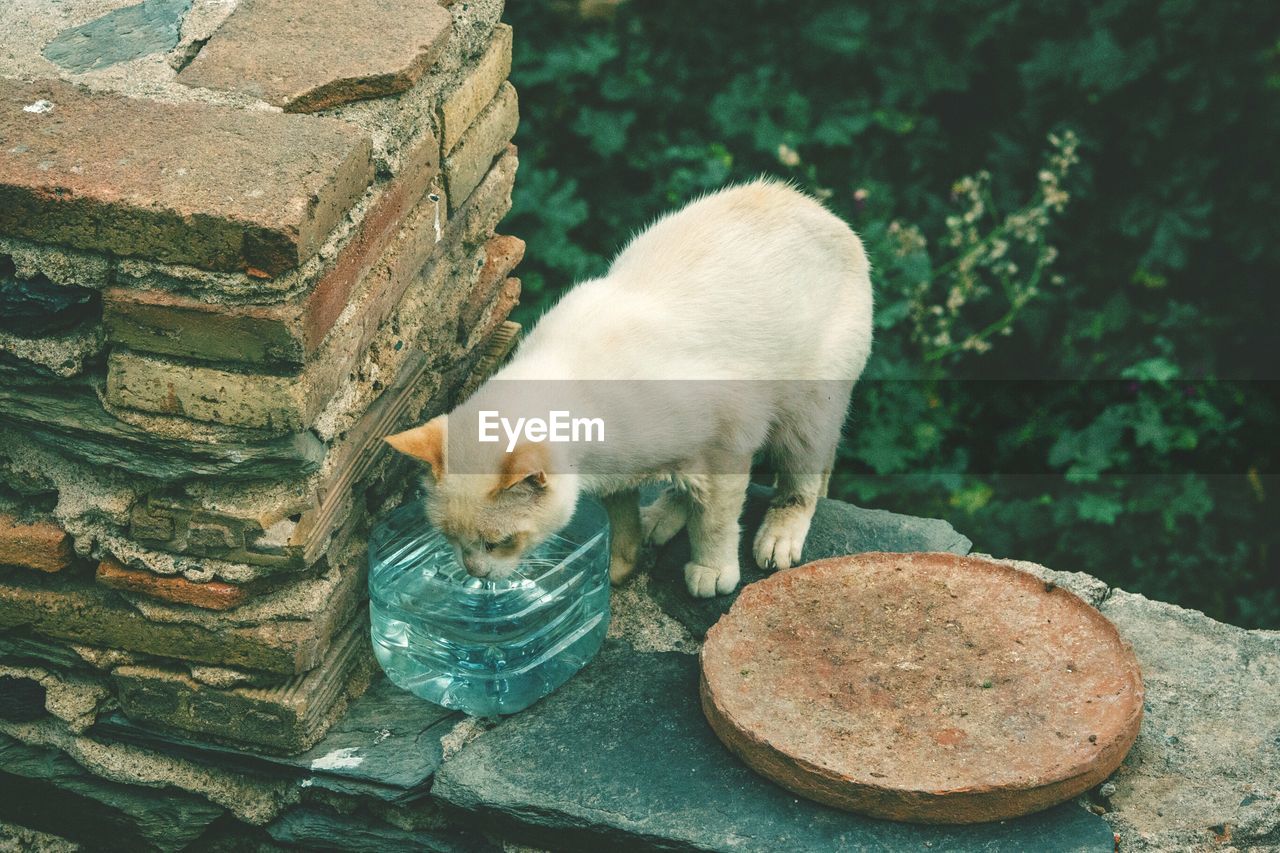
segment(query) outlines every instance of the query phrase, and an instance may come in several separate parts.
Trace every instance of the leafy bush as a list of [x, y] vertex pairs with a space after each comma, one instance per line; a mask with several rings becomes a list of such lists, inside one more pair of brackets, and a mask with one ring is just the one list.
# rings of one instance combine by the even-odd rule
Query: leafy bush
[[876, 268], [878, 340], [866, 379], [858, 388], [833, 493], [858, 502], [948, 518], [983, 550], [1090, 572], [1110, 582], [1248, 626], [1280, 626], [1280, 555], [1274, 468], [1280, 405], [1272, 380], [1280, 250], [1274, 142], [1280, 137], [1280, 45], [1266, 3], [1110, 0], [1088, 6], [991, 0], [822, 2], [815, 0], [646, 0], [624, 4], [613, 20], [587, 22], [548, 13], [541, 3], [507, 5], [518, 36], [513, 79], [522, 93], [521, 172], [509, 229], [528, 240], [523, 319], [530, 320], [572, 282], [601, 273], [624, 240], [658, 214], [707, 190], [763, 173], [781, 174], [822, 199], [863, 235]]

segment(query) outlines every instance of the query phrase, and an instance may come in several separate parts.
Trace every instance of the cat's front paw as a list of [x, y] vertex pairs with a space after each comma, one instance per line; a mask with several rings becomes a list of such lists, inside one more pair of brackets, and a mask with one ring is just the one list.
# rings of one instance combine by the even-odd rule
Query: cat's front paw
[[740, 576], [739, 567], [735, 564], [716, 568], [691, 562], [686, 564], [684, 571], [687, 587], [691, 595], [697, 598], [710, 598], [720, 594], [730, 593], [737, 587]]
[[804, 512], [801, 507], [773, 507], [767, 512], [754, 540], [753, 553], [758, 567], [767, 570], [784, 570], [800, 564], [803, 546], [810, 526], [811, 514]]

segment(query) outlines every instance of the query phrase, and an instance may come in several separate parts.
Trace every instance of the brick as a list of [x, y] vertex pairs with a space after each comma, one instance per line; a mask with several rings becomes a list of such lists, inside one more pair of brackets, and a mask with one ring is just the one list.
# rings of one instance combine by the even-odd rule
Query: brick
[[456, 88], [444, 97], [441, 107], [441, 143], [443, 152], [451, 152], [461, 139], [467, 129], [497, 94], [501, 84], [508, 78], [511, 68], [512, 30], [509, 25], [499, 24], [495, 29], [485, 52]]
[[473, 123], [443, 163], [443, 172], [452, 210], [461, 206], [480, 182], [515, 133], [518, 123], [518, 101], [514, 87], [504, 81], [495, 97]]
[[128, 568], [113, 560], [105, 560], [99, 563], [96, 574], [96, 582], [114, 590], [146, 596], [160, 600], [212, 610], [228, 610], [242, 604], [248, 597], [247, 591], [242, 587], [219, 581], [196, 583], [178, 575], [162, 576], [150, 571]]
[[[525, 242], [517, 237], [506, 235], [495, 235], [486, 243], [485, 260], [479, 277], [459, 315], [459, 341], [466, 341], [480, 323], [487, 309], [506, 285], [507, 276], [519, 263], [524, 256]], [[516, 279], [515, 292], [518, 298], [519, 283]]]
[[[0, 234], [219, 271], [255, 270], [270, 277], [294, 267], [313, 254], [374, 178], [370, 140], [355, 128], [335, 120], [231, 109], [202, 104], [165, 104], [106, 94], [92, 94], [60, 81], [0, 81]], [[43, 112], [24, 109], [41, 100], [53, 105]]]
[[433, 0], [345, 0], [341, 3], [315, 3], [310, 0], [243, 0], [177, 79], [186, 85], [248, 94], [291, 112], [313, 112], [356, 100], [386, 96], [405, 91], [422, 76], [446, 44], [452, 30], [452, 17]]
[[422, 201], [438, 172], [439, 156], [437, 140], [428, 132], [406, 157], [404, 169], [380, 191], [350, 238], [308, 292], [294, 301], [273, 305], [218, 305], [166, 291], [111, 288], [104, 295], [104, 320], [109, 340], [142, 351], [207, 360], [301, 365], [314, 354], [350, 300], [352, 293], [396, 239], [405, 217]]
[[280, 434], [305, 430], [319, 409], [319, 403], [300, 376], [249, 374], [147, 356], [117, 349], [109, 357], [107, 395], [111, 403], [160, 414], [181, 416], [195, 420], [268, 430]]
[[367, 622], [359, 617], [345, 629], [316, 668], [273, 686], [239, 686], [221, 689], [198, 682], [183, 670], [147, 665], [128, 665], [115, 668], [111, 675], [123, 713], [133, 721], [196, 732], [202, 738], [264, 748], [274, 752], [297, 753], [314, 745], [342, 712], [350, 695], [362, 692], [371, 675], [372, 659], [367, 636]]
[[71, 536], [59, 526], [51, 522], [24, 523], [10, 515], [0, 514], [0, 565], [20, 567], [54, 574], [69, 567], [75, 562]]
[[473, 340], [484, 340], [495, 333], [498, 328], [506, 323], [507, 319], [515, 308], [519, 305], [522, 288], [522, 283], [520, 279], [515, 277], [510, 277], [504, 280], [502, 288], [490, 304], [483, 321], [477, 328]]

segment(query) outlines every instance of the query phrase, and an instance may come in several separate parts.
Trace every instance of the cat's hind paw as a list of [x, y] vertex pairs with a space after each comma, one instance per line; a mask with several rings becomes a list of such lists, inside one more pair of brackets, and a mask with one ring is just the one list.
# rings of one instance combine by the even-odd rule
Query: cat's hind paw
[[767, 512], [754, 540], [753, 553], [758, 567], [767, 570], [784, 570], [800, 564], [803, 546], [810, 526], [811, 514], [803, 512], [799, 507], [774, 507]]
[[684, 498], [670, 489], [663, 491], [653, 503], [640, 509], [643, 542], [657, 546], [662, 546], [675, 537], [686, 524], [688, 510]]
[[737, 564], [716, 568], [691, 562], [683, 569], [688, 590], [694, 598], [710, 598], [720, 594], [728, 594], [737, 587], [740, 577], [740, 572]]

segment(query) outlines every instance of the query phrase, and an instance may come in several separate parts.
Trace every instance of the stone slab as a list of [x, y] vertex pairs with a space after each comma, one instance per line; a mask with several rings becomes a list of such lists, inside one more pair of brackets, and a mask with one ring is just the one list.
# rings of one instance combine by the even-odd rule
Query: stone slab
[[75, 562], [71, 536], [55, 523], [47, 521], [23, 522], [13, 516], [0, 513], [0, 565], [21, 567], [48, 573], [56, 573], [70, 567]]
[[510, 74], [513, 38], [511, 26], [499, 23], [494, 29], [488, 46], [474, 66], [468, 71], [456, 88], [445, 95], [441, 105], [441, 149], [447, 153], [454, 149], [467, 129], [497, 94], [500, 86]]
[[1128, 757], [1109, 782], [1091, 796], [1090, 802], [1114, 828], [1123, 851], [1209, 850], [1271, 851], [1280, 847], [1280, 631], [1249, 631], [1215, 621], [1203, 614], [1114, 589], [1099, 607], [1133, 646], [1141, 664], [1146, 685], [1145, 714], [1142, 730]]
[[442, 765], [432, 789], [433, 795], [528, 843], [548, 845], [558, 850], [645, 849], [728, 851], [936, 850], [955, 851], [1113, 851], [1112, 830], [1100, 819], [1072, 803], [1032, 816], [999, 823], [958, 827], [923, 826], [875, 820], [832, 809], [796, 797], [755, 774], [724, 749], [705, 722], [698, 706], [696, 658], [678, 653], [641, 653], [612, 640], [593, 662], [557, 692], [474, 740]]
[[59, 750], [44, 746], [27, 745], [0, 733], [0, 817], [17, 820], [26, 825], [73, 839], [93, 849], [132, 850], [148, 849], [179, 850], [197, 839], [226, 810], [200, 797], [171, 788], [161, 790], [112, 782], [95, 776]]
[[411, 151], [406, 152], [401, 172], [379, 190], [355, 229], [325, 271], [303, 295], [287, 302], [269, 305], [222, 305], [167, 291], [115, 287], [104, 293], [103, 318], [109, 340], [141, 351], [213, 361], [301, 365], [314, 355], [361, 283], [396, 240], [405, 220], [428, 192], [439, 168], [439, 145], [428, 130]]
[[345, 708], [349, 695], [359, 695], [368, 683], [373, 661], [367, 635], [367, 621], [358, 617], [333, 644], [320, 666], [275, 686], [214, 687], [196, 681], [186, 670], [150, 665], [128, 665], [115, 668], [110, 674], [122, 712], [135, 722], [191, 732], [198, 737], [287, 753], [301, 752], [313, 746]]
[[268, 277], [295, 267], [312, 255], [373, 179], [371, 143], [358, 131], [338, 121], [190, 104], [165, 104], [88, 92], [59, 81], [0, 83], [0, 234], [216, 270], [256, 270]]
[[231, 773], [166, 754], [125, 744], [104, 742], [89, 735], [69, 732], [59, 721], [47, 719], [30, 723], [11, 723], [0, 720], [0, 732], [26, 744], [55, 748], [98, 777], [125, 785], [137, 785], [156, 792], [169, 788], [196, 794], [230, 811], [238, 820], [257, 826], [267, 823], [282, 811], [285, 805], [297, 799], [297, 790], [287, 782], [256, 775]]
[[150, 571], [125, 567], [113, 559], [100, 561], [95, 575], [97, 583], [117, 591], [147, 596], [159, 600], [217, 611], [229, 610], [245, 602], [249, 596], [248, 591], [243, 587], [219, 581], [197, 583], [180, 576], [162, 576]]
[[[524, 256], [525, 244], [520, 238], [507, 235], [495, 235], [486, 243], [484, 266], [474, 287], [459, 315], [459, 341], [467, 341], [474, 331], [479, 331], [486, 314], [507, 284], [509, 274], [520, 262]], [[519, 291], [518, 279], [513, 289], [518, 300]], [[505, 314], [497, 322], [505, 320]]]
[[191, 6], [192, 0], [143, 0], [137, 3], [114, 9], [85, 23], [62, 30], [42, 51], [44, 57], [61, 67], [76, 73], [85, 73], [152, 54], [169, 51], [178, 44], [183, 17]]
[[344, 849], [377, 851], [383, 853], [503, 853], [504, 847], [476, 832], [466, 832], [446, 827], [427, 829], [403, 829], [367, 815], [345, 815], [320, 806], [302, 806], [291, 809], [266, 827], [266, 832], [276, 841], [299, 849], [324, 849], [332, 846], [334, 839], [341, 838]]
[[485, 175], [496, 158], [500, 156], [515, 133], [519, 120], [518, 101], [514, 87], [505, 81], [499, 88], [497, 94], [476, 119], [444, 161], [442, 168], [452, 211], [463, 204]]
[[815, 561], [745, 587], [730, 610], [708, 633], [700, 655], [702, 710], [719, 738], [752, 768], [801, 796], [875, 817], [925, 823], [972, 823], [1017, 817], [1069, 800], [1107, 779], [1134, 743], [1142, 717], [1142, 683], [1136, 660], [1111, 623], [1077, 597], [1059, 587], [1000, 563], [943, 553], [872, 553]]
[[290, 112], [313, 112], [357, 100], [388, 96], [407, 90], [422, 76], [443, 48], [451, 33], [451, 16], [433, 0], [348, 0], [344, 3], [319, 5], [307, 0], [243, 0], [177, 78], [188, 86], [243, 92]]
[[[870, 551], [900, 552], [929, 551], [967, 554], [973, 544], [944, 520], [920, 518], [878, 510], [865, 509], [843, 502], [824, 498], [819, 501], [802, 554], [802, 562]], [[700, 637], [729, 609], [742, 587], [773, 574], [757, 567], [750, 550], [755, 533], [769, 505], [772, 489], [752, 483], [741, 521], [742, 527], [740, 562], [742, 576], [738, 592], [709, 599], [695, 599], [688, 595], [682, 577], [683, 566], [689, 559], [687, 534], [683, 532], [657, 551], [653, 594], [664, 610], [686, 626], [695, 636]]]
[[300, 784], [342, 794], [371, 797], [384, 802], [408, 802], [424, 795], [445, 754], [441, 741], [464, 719], [462, 715], [436, 706], [395, 687], [379, 671], [364, 694], [354, 701], [319, 743], [299, 755], [268, 755], [136, 723], [119, 713], [103, 717], [93, 731], [94, 736], [138, 744], [241, 772], [264, 774], [298, 780]]
[[334, 633], [352, 617], [363, 582], [362, 574], [351, 567], [337, 578], [327, 606], [309, 618], [263, 619], [253, 624], [244, 624], [193, 609], [184, 608], [178, 613], [169, 605], [153, 604], [142, 614], [138, 603], [127, 601], [117, 593], [89, 582], [51, 584], [47, 580], [67, 580], [59, 576], [26, 578], [0, 572], [0, 630], [26, 631], [46, 638], [150, 654], [161, 657], [232, 666], [290, 675], [307, 671], [320, 663]]
[[229, 481], [304, 476], [318, 470], [326, 452], [323, 443], [310, 431], [281, 436], [256, 434], [214, 435], [204, 442], [164, 437], [155, 430], [124, 421], [104, 410], [96, 383], [91, 381], [53, 384], [46, 380], [36, 383], [0, 382], [0, 434], [9, 429], [46, 446], [51, 450], [86, 462], [161, 481], [178, 481], [200, 476], [224, 477]]

